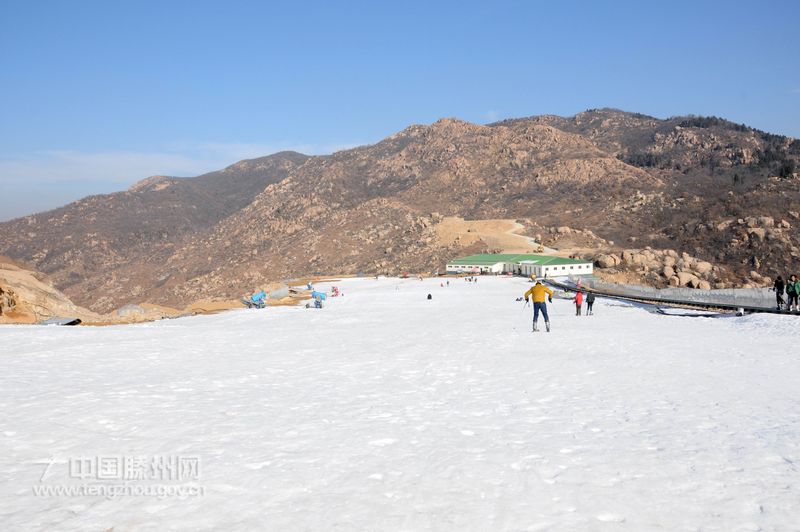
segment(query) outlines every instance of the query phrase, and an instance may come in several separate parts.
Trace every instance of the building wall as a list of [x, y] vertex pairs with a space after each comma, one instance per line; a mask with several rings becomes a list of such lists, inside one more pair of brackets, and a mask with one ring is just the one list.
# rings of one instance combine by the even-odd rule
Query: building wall
[[536, 276], [545, 277], [552, 277], [572, 275], [589, 275], [593, 273], [593, 264], [589, 262], [584, 263], [567, 265], [545, 266], [539, 266], [541, 272]]
[[575, 264], [552, 266], [533, 264], [503, 263], [497, 263], [493, 265], [462, 265], [446, 264], [446, 271], [449, 273], [471, 273], [475, 272], [488, 273], [504, 273], [508, 272], [527, 277], [534, 275], [537, 277], [552, 277], [572, 275], [589, 275], [593, 273], [593, 264], [589, 262]]
[[497, 263], [493, 265], [462, 265], [446, 264], [446, 272], [451, 273], [472, 273], [476, 272], [485, 273], [504, 273], [504, 263]]

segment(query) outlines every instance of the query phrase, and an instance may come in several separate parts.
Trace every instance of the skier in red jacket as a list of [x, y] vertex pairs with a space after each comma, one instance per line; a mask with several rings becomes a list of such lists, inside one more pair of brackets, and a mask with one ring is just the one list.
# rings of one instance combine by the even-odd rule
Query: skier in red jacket
[[573, 299], [575, 303], [576, 307], [576, 314], [577, 316], [581, 316], [581, 311], [583, 300], [583, 293], [582, 291], [578, 291]]

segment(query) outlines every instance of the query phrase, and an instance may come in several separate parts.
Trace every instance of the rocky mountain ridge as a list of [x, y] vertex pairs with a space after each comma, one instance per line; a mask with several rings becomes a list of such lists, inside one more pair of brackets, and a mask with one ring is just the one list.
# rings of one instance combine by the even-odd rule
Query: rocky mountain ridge
[[451, 118], [407, 128], [375, 144], [314, 157], [288, 152], [238, 163], [221, 171], [190, 179], [158, 176], [141, 181], [125, 192], [87, 198], [59, 209], [0, 224], [0, 252], [29, 262], [54, 278], [56, 285], [78, 303], [103, 313], [132, 301], [179, 305], [205, 297], [235, 297], [270, 281], [307, 275], [420, 272], [437, 271], [453, 255], [490, 249], [485, 242], [441, 241], [435, 226], [446, 216], [473, 220], [505, 219], [519, 222], [531, 237], [548, 225], [592, 232], [596, 254], [618, 254], [632, 244], [684, 253], [719, 266], [723, 276], [706, 281], [733, 285], [748, 282], [754, 269], [767, 276], [795, 267], [799, 243], [793, 231], [764, 228], [764, 238], [742, 231], [735, 223], [719, 228], [726, 221], [759, 216], [788, 221], [800, 200], [800, 181], [794, 170], [800, 164], [800, 142], [713, 118], [681, 117], [664, 120], [603, 108], [568, 117], [542, 116], [478, 125]]

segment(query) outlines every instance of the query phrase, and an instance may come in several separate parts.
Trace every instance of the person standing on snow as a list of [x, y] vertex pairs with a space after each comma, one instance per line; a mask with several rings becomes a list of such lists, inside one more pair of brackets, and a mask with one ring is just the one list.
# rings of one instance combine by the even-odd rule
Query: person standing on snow
[[534, 286], [524, 293], [523, 297], [524, 297], [527, 304], [529, 296], [532, 297], [534, 305], [533, 326], [533, 333], [538, 331], [537, 325], [539, 312], [541, 312], [544, 318], [547, 332], [550, 332], [550, 324], [545, 301], [546, 296], [552, 304], [552, 299], [553, 291], [547, 287], [543, 285], [540, 281], [536, 281]]
[[783, 296], [785, 288], [784, 282], [781, 276], [778, 276], [774, 284], [773, 288], [776, 293], [777, 310], [781, 311], [785, 302]]
[[581, 316], [581, 311], [583, 300], [583, 293], [582, 291], [578, 291], [573, 299], [574, 302], [576, 306], [576, 314], [577, 316]]
[[592, 311], [593, 304], [595, 300], [595, 296], [593, 292], [588, 292], [587, 297], [586, 295], [587, 310], [586, 315], [593, 315], [593, 309]]
[[786, 285], [787, 303], [787, 310], [792, 311], [796, 310], [798, 302], [798, 294], [797, 290], [798, 286], [797, 276], [793, 274], [789, 278]]

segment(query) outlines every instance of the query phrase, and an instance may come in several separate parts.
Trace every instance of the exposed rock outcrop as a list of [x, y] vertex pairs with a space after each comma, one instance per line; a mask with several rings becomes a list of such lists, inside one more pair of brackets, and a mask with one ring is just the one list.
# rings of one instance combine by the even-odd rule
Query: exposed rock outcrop
[[615, 269], [639, 274], [644, 282], [650, 281], [657, 286], [687, 287], [705, 289], [711, 289], [712, 285], [718, 288], [726, 286], [725, 280], [727, 273], [723, 267], [713, 265], [709, 262], [700, 260], [685, 253], [679, 253], [673, 249], [661, 250], [649, 248], [623, 250], [620, 254], [606, 253], [596, 256], [594, 260], [596, 267], [603, 269]]
[[73, 304], [65, 295], [52, 286], [46, 276], [28, 269], [23, 265], [5, 257], [0, 257], [0, 323], [35, 323], [51, 317], [75, 317], [85, 321], [102, 322], [103, 318], [96, 314]]

